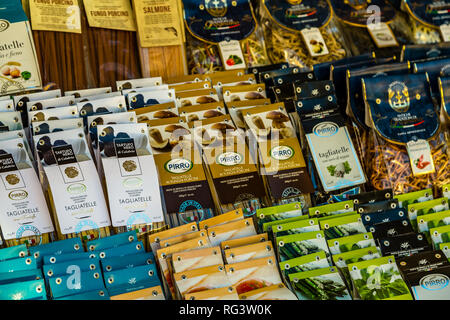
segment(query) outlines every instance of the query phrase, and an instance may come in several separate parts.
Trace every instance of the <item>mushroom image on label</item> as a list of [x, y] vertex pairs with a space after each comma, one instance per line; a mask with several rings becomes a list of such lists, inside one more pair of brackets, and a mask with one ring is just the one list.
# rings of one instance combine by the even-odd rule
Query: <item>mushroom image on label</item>
[[136, 165], [135, 161], [131, 160], [125, 160], [122, 165], [124, 169], [128, 172], [131, 172], [136, 170], [137, 169], [137, 165]]
[[185, 100], [181, 100], [181, 107], [192, 106], [192, 102], [190, 100], [184, 99]]
[[156, 111], [153, 115], [154, 118], [156, 119], [160, 119], [171, 118], [178, 117], [178, 115], [168, 110], [159, 110], [161, 111]]
[[162, 149], [166, 148], [169, 144], [169, 139], [163, 139], [162, 135], [159, 129], [155, 128], [153, 128], [149, 130], [150, 143], [153, 148], [158, 149]]
[[253, 92], [249, 92], [245, 94], [245, 99], [247, 100], [264, 99], [265, 97], [261, 94], [257, 92], [251, 91]]
[[67, 167], [64, 171], [65, 174], [70, 178], [74, 178], [78, 176], [79, 174], [79, 172], [75, 167], [71, 166], [72, 167]]
[[6, 176], [6, 180], [10, 185], [14, 185], [19, 183], [20, 182], [20, 178], [15, 174], [9, 174]]
[[190, 135], [190, 131], [184, 127], [179, 125], [174, 124], [170, 125], [169, 125], [165, 128], [165, 132], [167, 132], [171, 133], [169, 140], [169, 144], [173, 147], [180, 143], [184, 143], [184, 136], [189, 135]]
[[196, 103], [198, 104], [202, 104], [211, 103], [217, 102], [214, 98], [206, 96], [201, 96], [196, 99]]
[[285, 123], [290, 121], [289, 117], [284, 114], [284, 113], [276, 111], [271, 111], [266, 115], [266, 119], [272, 120], [272, 127], [277, 130], [277, 131], [282, 139], [284, 138], [288, 138], [292, 137], [294, 133], [292, 129], [288, 127], [287, 127]]
[[230, 97], [230, 101], [241, 101], [240, 97], [237, 95], [231, 95]]
[[259, 136], [267, 136], [269, 135], [271, 131], [271, 127], [266, 128], [264, 122], [260, 116], [254, 116], [253, 118], [252, 116], [252, 121], [257, 130], [256, 131]]
[[214, 109], [213, 110], [209, 110], [204, 113], [203, 116], [205, 118], [211, 118], [221, 116], [223, 115], [223, 113]]
[[199, 115], [194, 114], [190, 114], [188, 117], [188, 122], [192, 122], [195, 121], [200, 120], [198, 116]]

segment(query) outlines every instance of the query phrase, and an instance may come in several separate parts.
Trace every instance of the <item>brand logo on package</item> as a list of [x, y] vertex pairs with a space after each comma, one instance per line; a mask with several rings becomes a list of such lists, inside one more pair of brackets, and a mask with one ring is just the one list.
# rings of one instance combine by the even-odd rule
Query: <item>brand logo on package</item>
[[80, 183], [75, 183], [77, 184], [72, 184], [67, 187], [67, 191], [71, 194], [80, 194], [85, 193], [87, 189], [85, 185]]
[[18, 201], [26, 199], [28, 197], [28, 193], [24, 190], [14, 190], [9, 193], [8, 196], [11, 200], [15, 200]]
[[344, 0], [344, 3], [352, 7], [353, 9], [358, 10], [362, 10], [366, 8], [368, 4], [366, 0]]
[[281, 161], [283, 160], [287, 160], [293, 157], [294, 153], [295, 153], [293, 149], [291, 147], [287, 146], [279, 146], [272, 148], [270, 152], [270, 155], [273, 159]]
[[448, 276], [441, 274], [431, 274], [433, 275], [428, 275], [421, 279], [420, 282], [420, 286], [427, 290], [440, 290], [448, 286], [450, 280]]
[[0, 32], [2, 32], [8, 29], [10, 25], [9, 21], [2, 19], [0, 19]]
[[225, 152], [217, 157], [216, 159], [218, 164], [225, 166], [233, 166], [239, 164], [243, 161], [243, 157], [239, 153], [231, 152]]
[[225, 0], [205, 0], [205, 7], [208, 13], [215, 17], [221, 17], [225, 15], [227, 11], [227, 1]]
[[408, 111], [410, 105], [410, 101], [409, 92], [407, 87], [405, 83], [396, 81], [390, 84], [388, 89], [389, 103], [392, 109], [398, 112], [404, 112]]
[[172, 173], [177, 174], [185, 173], [191, 170], [193, 166], [192, 162], [186, 159], [178, 158], [179, 159], [174, 159], [170, 160], [165, 164], [165, 168], [168, 172]]
[[324, 122], [318, 124], [313, 128], [313, 132], [316, 136], [321, 137], [329, 137], [333, 136], [339, 131], [339, 127], [336, 123], [330, 122]]

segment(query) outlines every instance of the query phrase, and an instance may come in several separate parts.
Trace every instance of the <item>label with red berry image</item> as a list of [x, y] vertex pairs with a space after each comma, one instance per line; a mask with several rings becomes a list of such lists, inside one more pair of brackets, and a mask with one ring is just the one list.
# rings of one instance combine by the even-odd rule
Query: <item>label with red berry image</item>
[[431, 149], [428, 141], [421, 139], [414, 141], [409, 141], [407, 144], [407, 150], [409, 155], [414, 176], [418, 176], [420, 175], [433, 173], [435, 170], [434, 163], [432, 158]]

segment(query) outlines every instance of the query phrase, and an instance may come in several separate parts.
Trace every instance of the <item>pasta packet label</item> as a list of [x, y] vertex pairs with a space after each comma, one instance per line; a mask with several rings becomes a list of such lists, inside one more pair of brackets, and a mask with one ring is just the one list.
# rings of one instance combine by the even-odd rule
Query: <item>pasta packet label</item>
[[325, 252], [321, 251], [321, 252], [314, 253], [304, 256], [281, 262], [279, 265], [280, 270], [288, 283], [289, 274], [308, 271], [330, 267], [330, 264], [326, 256]]
[[54, 277], [63, 276], [67, 274], [67, 270], [71, 268], [78, 269], [82, 272], [97, 271], [101, 270], [100, 267], [100, 263], [99, 259], [86, 259], [82, 259], [72, 260], [55, 264], [45, 265], [43, 267], [43, 271], [47, 280]]
[[110, 297], [106, 291], [106, 290], [99, 289], [97, 290], [89, 291], [89, 292], [60, 297], [61, 298], [56, 298], [53, 300], [77, 300], [75, 301], [84, 300], [94, 300], [92, 301], [101, 300], [109, 300], [113, 297]]
[[430, 0], [420, 1], [416, 1], [412, 0], [405, 3], [405, 7], [408, 13], [416, 20], [420, 23], [424, 24], [433, 28], [439, 28], [442, 38], [444, 42], [448, 41], [447, 27], [449, 22], [450, 22], [450, 18], [447, 14], [447, 2], [441, 2]]
[[401, 235], [415, 232], [409, 220], [405, 219], [406, 220], [399, 220], [388, 222], [378, 223], [371, 226], [367, 228], [373, 235], [374, 239], [378, 239]]
[[76, 98], [82, 98], [91, 96], [95, 96], [103, 94], [107, 94], [112, 93], [112, 87], [104, 87], [100, 88], [84, 89], [78, 90], [66, 91], [64, 92], [64, 96], [69, 96], [73, 95]]
[[4, 248], [0, 249], [0, 261], [4, 261], [19, 258], [21, 258], [29, 255], [28, 250], [26, 244], [20, 244], [22, 245], [12, 246], [14, 247]]
[[396, 257], [410, 256], [422, 252], [427, 251], [431, 251], [432, 249], [431, 245], [428, 242], [424, 233], [412, 233], [410, 234], [406, 234], [385, 238], [381, 238], [378, 240], [380, 245], [380, 249], [383, 255], [383, 256], [392, 255]]
[[190, 122], [218, 117], [225, 115], [227, 113], [223, 102], [218, 102], [214, 103], [210, 103], [198, 105], [190, 106], [183, 107], [179, 108], [180, 116], [186, 117], [187, 121]]
[[368, 203], [372, 203], [391, 199], [393, 195], [393, 190], [391, 189], [387, 189], [383, 190], [378, 190], [361, 193], [349, 196], [349, 199], [353, 201], [355, 205], [359, 204]]
[[58, 120], [65, 119], [78, 118], [79, 116], [78, 111], [76, 106], [66, 106], [68, 107], [63, 107], [51, 109], [32, 111], [28, 112], [29, 125], [32, 126], [33, 122], [44, 121]]
[[123, 269], [109, 272], [104, 275], [106, 287], [110, 295], [117, 295], [125, 293], [144, 289], [149, 288], [156, 286], [161, 285], [160, 281], [158, 277], [156, 266], [152, 264], [146, 265]]
[[184, 252], [174, 253], [172, 257], [172, 262], [174, 270], [176, 273], [188, 271], [212, 266], [216, 265], [220, 265], [224, 263], [222, 257], [220, 247], [210, 247], [212, 248], [199, 249], [191, 251]]
[[277, 248], [278, 254], [280, 261], [289, 260], [298, 257], [322, 251], [325, 251], [329, 260], [331, 259], [329, 249], [325, 237], [324, 231], [321, 230], [312, 232], [296, 234], [278, 237], [276, 239]]
[[419, 203], [415, 203], [408, 205], [408, 214], [410, 219], [414, 226], [417, 226], [417, 220], [420, 216], [432, 213], [446, 211], [450, 209], [449, 204], [446, 198], [440, 198], [428, 201]]
[[376, 246], [373, 234], [370, 232], [366, 232], [368, 233], [364, 233], [328, 240], [327, 243], [331, 254], [333, 255], [365, 248], [370, 247]]
[[61, 97], [61, 92], [60, 88], [55, 90], [43, 91], [39, 92], [29, 93], [21, 95], [16, 95], [12, 97], [14, 102], [15, 108], [16, 111], [20, 111], [22, 114], [22, 120], [24, 123], [28, 123], [27, 116], [28, 104], [31, 101], [37, 101], [41, 100]]
[[31, 101], [27, 103], [27, 109], [28, 111], [32, 111], [48, 109], [61, 107], [73, 105], [75, 104], [75, 97], [73, 96], [62, 96], [64, 97], [46, 99], [44, 100]]
[[421, 139], [416, 141], [409, 141], [406, 146], [414, 176], [418, 176], [433, 173], [435, 172], [435, 168], [430, 145], [426, 140]]
[[114, 247], [107, 248], [101, 249], [97, 251], [93, 251], [94, 254], [102, 260], [112, 257], [121, 257], [133, 254], [137, 254], [144, 253], [145, 251], [143, 243], [140, 241], [135, 241], [127, 244], [121, 245]]
[[133, 300], [166, 300], [162, 289], [160, 285], [152, 287], [138, 290], [126, 293], [124, 293], [116, 295], [110, 297], [110, 300], [128, 300], [126, 301]]
[[30, 269], [32, 270], [27, 270], [11, 272], [5, 272], [0, 274], [0, 285], [3, 285], [13, 283], [19, 283], [27, 281], [38, 280], [43, 279], [44, 277], [41, 269]]
[[260, 80], [259, 82], [265, 84], [267, 88], [272, 86], [279, 85], [281, 85], [275, 82], [274, 81], [274, 77], [283, 75], [296, 74], [304, 70], [298, 67], [286, 67], [288, 68], [275, 69], [271, 70], [263, 71], [259, 73]]
[[[349, 264], [348, 266], [350, 273], [356, 296], [363, 300], [413, 300], [407, 285], [402, 278], [399, 270], [396, 264], [396, 260], [393, 255], [388, 256], [376, 259]], [[385, 286], [381, 283], [384, 281], [390, 285]]]
[[262, 233], [264, 234], [259, 234], [241, 238], [222, 241], [220, 245], [222, 250], [225, 250], [233, 248], [237, 248], [243, 246], [264, 242], [268, 241], [268, 234], [266, 233]]
[[443, 197], [444, 197], [450, 200], [450, 184], [448, 184], [442, 187], [442, 191]]
[[81, 11], [79, 5], [78, 0], [73, 0], [66, 2], [66, 1], [54, 3], [29, 1], [32, 26], [32, 30], [38, 30], [62, 32], [78, 33], [79, 35], [82, 31], [81, 22]]
[[42, 81], [32, 33], [29, 21], [19, 1], [9, 1], [2, 4], [0, 11], [0, 19], [2, 20], [1, 35], [3, 41], [0, 50], [0, 64], [1, 68], [0, 89], [0, 95], [4, 95], [38, 89], [42, 89]]
[[137, 266], [149, 265], [155, 263], [153, 255], [150, 253], [142, 253], [140, 254], [134, 254], [126, 255], [124, 260], [123, 256], [118, 256], [105, 259], [102, 260], [102, 269], [103, 273], [107, 273], [113, 271], [129, 268], [133, 268]]
[[258, 106], [267, 105], [271, 104], [270, 99], [258, 99], [254, 100], [232, 101], [227, 104], [228, 111], [236, 127], [241, 130], [247, 130], [247, 128], [244, 117], [244, 110], [252, 108]]
[[5, 300], [14, 300], [19, 298], [23, 300], [29, 300], [33, 299], [38, 300], [46, 300], [47, 298], [46, 286], [43, 278], [38, 280], [34, 280], [26, 281], [18, 283], [11, 283], [3, 285], [0, 285], [0, 299]]
[[224, 254], [227, 264], [246, 261], [254, 259], [275, 256], [272, 244], [271, 242], [259, 242], [259, 243], [243, 246], [236, 248], [228, 249], [224, 250]]
[[218, 43], [219, 50], [222, 60], [224, 63], [225, 70], [232, 70], [246, 68], [245, 61], [240, 42], [237, 40], [225, 40]]
[[383, 22], [377, 23], [368, 23], [367, 28], [373, 40], [378, 48], [394, 47], [399, 46], [399, 44], [395, 37], [395, 36], [388, 24]]
[[208, 230], [209, 228], [217, 226], [244, 219], [244, 216], [242, 208], [238, 208], [240, 209], [233, 210], [216, 216], [199, 222], [198, 224], [200, 229], [203, 229]]
[[289, 279], [297, 297], [300, 300], [352, 300], [352, 298], [341, 275], [336, 267], [328, 267], [320, 269], [290, 274]]
[[329, 53], [328, 47], [327, 47], [321, 32], [319, 28], [305, 28], [300, 31], [309, 53], [312, 57], [316, 57], [326, 55], [330, 54]]
[[19, 111], [15, 111], [13, 112], [4, 112], [0, 113], [0, 132], [12, 131], [19, 130], [23, 129], [23, 125], [21, 119], [21, 115]]
[[260, 66], [249, 67], [246, 71], [247, 74], [252, 74], [256, 75], [257, 82], [261, 82], [260, 75], [260, 73], [274, 70], [285, 69], [289, 67], [289, 65], [286, 61], [281, 63], [271, 64]]
[[152, 153], [155, 154], [175, 152], [180, 152], [185, 149], [193, 149], [193, 144], [191, 131], [184, 117], [178, 117], [176, 118], [170, 118], [144, 121], [148, 126], [150, 144], [152, 148]]
[[122, 95], [113, 97], [102, 99], [98, 99], [86, 102], [80, 102], [76, 104], [78, 109], [79, 115], [87, 120], [87, 117], [97, 114], [127, 112], [125, 99]]
[[329, 216], [331, 216], [354, 211], [354, 206], [353, 201], [348, 200], [346, 201], [323, 205], [315, 207], [309, 208], [309, 216], [312, 217], [319, 218]]
[[60, 229], [62, 234], [76, 233], [86, 230], [96, 229], [109, 226], [111, 224], [102, 188], [95, 165], [90, 155], [83, 129], [73, 129], [34, 137], [35, 149], [39, 158], [39, 172], [45, 172], [52, 193], [53, 203], [58, 219]]
[[229, 240], [252, 236], [257, 234], [252, 218], [246, 218], [248, 219], [239, 220], [221, 225], [216, 226], [208, 228], [208, 237], [210, 241], [212, 246], [220, 246], [221, 242]]
[[408, 215], [406, 209], [402, 208], [397, 208], [399, 209], [388, 210], [380, 212], [365, 213], [361, 214], [361, 217], [365, 226], [368, 227], [378, 223], [382, 223], [395, 221], [408, 219]]
[[187, 224], [176, 227], [166, 230], [155, 233], [149, 235], [148, 238], [150, 244], [151, 250], [156, 257], [157, 250], [161, 248], [161, 241], [170, 239], [179, 236], [189, 233], [194, 233], [198, 231], [198, 227], [196, 221], [191, 223]]
[[297, 202], [293, 203], [290, 203], [282, 205], [263, 208], [257, 209], [256, 214], [258, 221], [258, 225], [261, 226], [267, 222], [271, 222], [275, 221], [279, 223], [283, 223], [285, 219], [287, 219], [301, 216], [303, 215], [302, 206], [301, 202]]
[[31, 236], [37, 236], [47, 233], [53, 232], [54, 228], [43, 192], [31, 160], [23, 143], [23, 139], [18, 138], [12, 140], [0, 141], [0, 149], [2, 153], [0, 156], [0, 178], [3, 182], [1, 187], [0, 200], [3, 204], [4, 209], [1, 213], [0, 220], [2, 235], [5, 240], [16, 239]]
[[209, 209], [214, 207], [210, 189], [202, 163], [201, 156], [197, 147], [190, 149], [181, 150], [178, 152], [172, 152], [156, 154], [154, 157], [164, 198], [165, 206], [167, 213], [175, 214], [177, 219], [182, 223], [186, 223], [191, 222], [188, 215], [183, 214], [195, 209], [199, 213], [198, 220], [203, 220], [210, 217]]
[[48, 282], [52, 297], [57, 298], [70, 295], [84, 293], [95, 290], [102, 290], [106, 291], [105, 288], [101, 271], [88, 271], [79, 273], [78, 284], [74, 284], [73, 275], [67, 275], [56, 277], [50, 278]]
[[265, 93], [266, 88], [264, 84], [249, 84], [251, 85], [228, 86], [223, 89], [223, 97], [226, 104], [232, 101], [252, 100], [261, 99], [267, 99], [266, 91]]
[[156, 87], [160, 86], [163, 82], [161, 77], [153, 77], [149, 78], [133, 79], [126, 80], [116, 81], [116, 86], [118, 91], [139, 88], [152, 87]]
[[174, 274], [174, 278], [176, 285], [181, 297], [183, 298], [187, 295], [193, 293], [198, 292], [220, 288], [226, 288], [232, 285], [226, 272], [223, 264], [216, 265], [177, 273]]
[[343, 118], [337, 114], [320, 119], [311, 119], [307, 121], [303, 121], [303, 126], [311, 153], [323, 187], [326, 192], [338, 190], [363, 184], [367, 181], [354, 146]]
[[132, 110], [151, 105], [164, 104], [162, 103], [176, 102], [175, 89], [169, 89], [167, 90], [156, 90], [136, 92], [132, 92], [128, 93], [127, 98], [127, 102], [130, 110]]
[[396, 262], [402, 274], [406, 276], [408, 283], [411, 273], [425, 271], [433, 270], [439, 268], [443, 266], [450, 266], [450, 264], [445, 255], [441, 250], [432, 251], [419, 253], [408, 257], [397, 258]]
[[408, 274], [407, 279], [409, 283], [415, 300], [448, 300], [448, 296], [450, 291], [448, 284], [450, 280], [450, 266], [443, 266], [435, 269], [416, 272]]
[[283, 103], [277, 103], [266, 106], [260, 106], [244, 110], [243, 113], [246, 124], [250, 129], [253, 135], [258, 142], [269, 140], [296, 138], [296, 132], [285, 108]]
[[407, 45], [402, 48], [401, 57], [401, 61], [409, 61], [426, 60], [441, 57], [450, 56], [450, 47], [449, 43], [443, 42], [437, 42], [439, 43], [417, 44], [411, 45]]
[[97, 259], [98, 257], [95, 253], [89, 252], [79, 252], [77, 253], [70, 253], [52, 254], [48, 254], [44, 256], [43, 257], [43, 265], [47, 265], [65, 262], [73, 260], [84, 259]]
[[249, 301], [256, 300], [298, 300], [296, 296], [287, 288], [283, 284], [280, 284], [254, 290], [240, 295], [239, 298], [241, 300], [245, 300]]
[[425, 202], [431, 200], [433, 200], [433, 194], [432, 189], [424, 189], [424, 190], [413, 192], [403, 194], [395, 195], [394, 198], [399, 200], [399, 208], [408, 208], [408, 205], [415, 203], [421, 202]]
[[361, 261], [366, 261], [381, 258], [381, 252], [377, 246], [372, 246], [364, 248], [353, 250], [345, 252], [338, 254], [334, 254], [332, 257], [334, 264], [345, 273], [345, 271], [349, 271], [347, 268], [349, 264], [355, 263]]
[[12, 99], [8, 99], [6, 100], [0, 100], [0, 112], [7, 112], [14, 111], [14, 103]]
[[114, 235], [99, 239], [88, 241], [86, 245], [88, 251], [97, 251], [105, 249], [114, 248], [134, 242], [138, 240], [136, 230], [132, 230], [127, 232]]
[[328, 80], [324, 81], [319, 81], [307, 82], [297, 81], [294, 83], [295, 99], [300, 100], [310, 98], [318, 98], [331, 95], [334, 95], [335, 91], [334, 85], [332, 81]]
[[386, 211], [393, 210], [398, 208], [398, 200], [396, 199], [389, 199], [371, 203], [359, 203], [354, 205], [354, 209], [360, 214], [369, 213], [380, 213]]
[[449, 211], [445, 211], [434, 213], [429, 214], [421, 216], [417, 221], [418, 223], [418, 228], [419, 232], [422, 232], [426, 234], [428, 239], [429, 234], [429, 230], [436, 227], [450, 224], [450, 211], [448, 210]]
[[430, 229], [430, 233], [433, 245], [435, 249], [438, 249], [440, 244], [450, 242], [450, 225], [446, 225], [442, 226]]
[[226, 287], [214, 289], [206, 290], [194, 293], [186, 294], [185, 296], [185, 300], [240, 300], [239, 296], [238, 296], [234, 287], [230, 286], [231, 287]]
[[113, 97], [117, 97], [122, 96], [120, 92], [116, 91], [114, 92], [104, 93], [86, 96], [75, 98], [75, 102], [76, 104], [86, 102], [98, 100], [105, 99]]
[[169, 84], [168, 87], [170, 89], [175, 89], [175, 92], [181, 92], [197, 90], [206, 89], [211, 89], [211, 83], [208, 81], [204, 81], [200, 82], [185, 83], [177, 84]]
[[180, 92], [176, 92], [176, 103], [178, 108], [200, 104], [212, 103], [216, 103], [220, 101], [217, 92], [213, 89], [199, 89], [201, 90], [184, 91]]
[[161, 200], [157, 178], [158, 173], [149, 143], [146, 124], [117, 124], [113, 125], [98, 125], [98, 135], [103, 171], [105, 175], [112, 224], [115, 228], [125, 226], [129, 228], [138, 224], [149, 224], [164, 221]]
[[315, 218], [313, 219], [307, 219], [290, 222], [286, 222], [283, 220], [278, 224], [272, 226], [272, 230], [274, 238], [287, 235], [299, 233], [304, 233], [316, 231], [320, 230], [319, 220]]
[[[304, 159], [300, 145], [296, 138], [290, 138], [279, 140], [270, 140], [259, 143], [260, 164], [261, 164], [270, 189], [271, 195], [274, 199], [282, 199], [303, 194], [308, 194], [314, 192], [314, 188], [306, 168], [306, 163]], [[303, 203], [303, 207], [307, 207], [307, 203]]]
[[300, 115], [301, 119], [307, 118], [309, 116], [314, 115], [314, 116], [321, 112], [331, 112], [339, 108], [336, 97], [332, 95], [316, 98], [308, 98], [299, 100], [294, 102], [296, 111]]
[[281, 85], [286, 83], [290, 83], [297, 82], [297, 83], [301, 82], [316, 81], [315, 76], [313, 72], [309, 71], [304, 71], [296, 73], [295, 73], [276, 76], [273, 77], [273, 83], [277, 85]]
[[90, 0], [86, 1], [83, 1], [88, 22], [90, 27], [103, 28], [107, 29], [131, 31], [136, 31], [135, 23], [133, 18], [133, 14], [130, 2], [122, 0], [104, 1], [97, 2]]
[[236, 288], [236, 292], [240, 295], [253, 290], [274, 285], [281, 284], [282, 282], [276, 263], [276, 259], [273, 257], [268, 257], [264, 258], [256, 259], [248, 261], [225, 265], [227, 276], [232, 285]]
[[199, 230], [201, 231], [192, 232], [173, 237], [168, 239], [164, 239], [160, 241], [160, 246], [163, 247], [171, 246], [182, 242], [190, 240], [195, 238], [207, 236], [207, 231], [205, 230]]
[[28, 142], [27, 136], [24, 129], [21, 129], [17, 130], [0, 132], [0, 141], [9, 140], [13, 140], [18, 138], [22, 139], [23, 143], [24, 146], [27, 151], [29, 157], [33, 163], [34, 165], [34, 156], [31, 150], [30, 146]]
[[156, 105], [148, 106], [136, 109], [135, 110], [137, 117], [137, 122], [144, 122], [149, 120], [153, 120], [171, 118], [178, 117], [178, 111], [176, 107], [174, 102], [165, 103]]
[[321, 229], [324, 231], [325, 237], [327, 240], [345, 237], [357, 234], [362, 234], [367, 232], [365, 227], [359, 214], [352, 214], [354, 215], [342, 216], [320, 222]]
[[74, 129], [83, 128], [83, 120], [80, 118], [72, 118], [68, 119], [55, 120], [45, 121], [39, 121], [33, 122], [33, 135], [40, 135], [55, 132]]

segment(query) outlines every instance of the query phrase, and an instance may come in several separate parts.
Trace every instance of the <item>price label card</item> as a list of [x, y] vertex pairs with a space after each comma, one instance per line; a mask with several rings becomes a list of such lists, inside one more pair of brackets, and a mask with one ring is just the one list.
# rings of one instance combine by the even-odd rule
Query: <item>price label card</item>
[[59, 1], [40, 1], [32, 0], [29, 2], [30, 6], [30, 12], [32, 27], [33, 30], [55, 31], [62, 32], [81, 33], [81, 25], [80, 8], [77, 0]]
[[323, 37], [321, 33], [319, 28], [311, 28], [307, 29], [302, 29], [301, 33], [309, 52], [312, 57], [316, 57], [326, 55], [330, 54], [329, 53], [329, 51], [326, 45]]
[[136, 28], [130, 1], [126, 0], [83, 0], [86, 14], [88, 20], [89, 26], [93, 27], [131, 31], [136, 31]]
[[440, 26], [440, 30], [441, 34], [442, 37], [444, 42], [449, 42], [450, 40], [450, 25], [448, 24], [444, 24]]
[[399, 45], [395, 37], [395, 36], [389, 26], [385, 23], [376, 23], [372, 24], [367, 24], [368, 30], [378, 48], [381, 48], [397, 46]]
[[416, 141], [411, 141], [407, 143], [407, 149], [410, 159], [411, 165], [413, 172], [414, 176], [417, 176], [425, 174], [429, 174], [435, 172], [435, 168], [434, 163], [432, 158], [431, 149], [427, 140], [420, 139]]
[[246, 66], [239, 40], [231, 40], [229, 41], [223, 41], [219, 43], [219, 47], [225, 69], [226, 70], [230, 70], [246, 68]]

